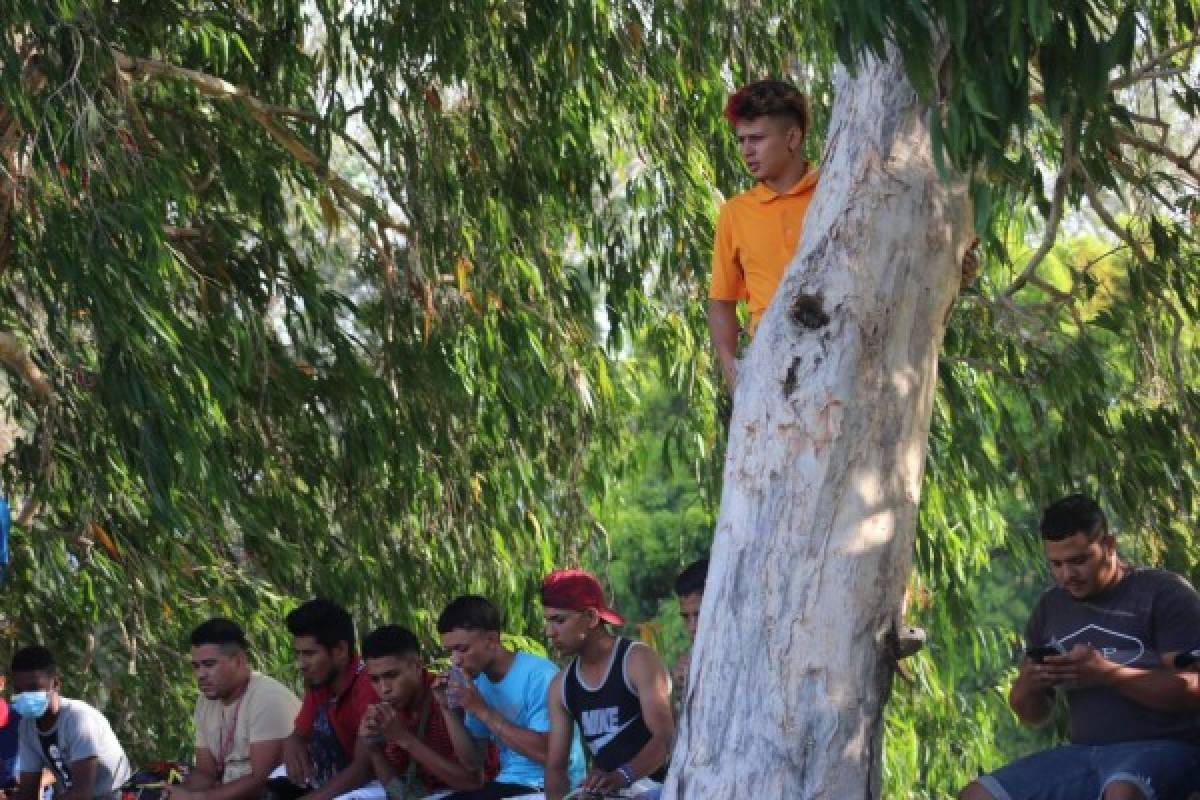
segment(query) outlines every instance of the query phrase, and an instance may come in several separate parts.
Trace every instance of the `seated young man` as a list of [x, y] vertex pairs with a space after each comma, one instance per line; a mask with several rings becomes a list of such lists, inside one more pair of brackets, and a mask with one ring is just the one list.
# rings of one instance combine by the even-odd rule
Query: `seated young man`
[[562, 800], [569, 790], [567, 769], [574, 726], [578, 724], [592, 759], [592, 769], [580, 785], [582, 789], [605, 793], [627, 790], [635, 793], [654, 792], [663, 778], [676, 725], [670, 707], [670, 681], [664, 664], [648, 646], [613, 635], [606, 625], [622, 625], [625, 621], [607, 606], [601, 586], [593, 576], [577, 569], [553, 572], [543, 581], [542, 594], [547, 635], [554, 649], [572, 660], [554, 679], [549, 692], [551, 728], [547, 749], [546, 800]]
[[484, 759], [467, 767], [456, 755], [442, 706], [434, 692], [435, 676], [423, 667], [416, 635], [399, 626], [389, 624], [374, 631], [364, 639], [363, 651], [369, 677], [381, 700], [367, 711], [361, 726], [356, 760], [366, 764], [391, 800], [406, 800], [442, 790], [474, 790], [483, 785], [487, 773], [494, 774], [494, 751], [489, 765]]
[[[688, 565], [676, 578], [674, 588], [678, 601], [681, 618], [685, 625], [689, 640], [694, 647], [709, 561], [706, 557]], [[672, 672], [675, 694], [678, 700], [676, 707], [681, 704], [686, 694], [686, 684], [690, 670], [691, 648], [679, 657]]]
[[284, 741], [283, 757], [288, 779], [298, 787], [314, 789], [311, 800], [328, 800], [362, 786], [369, 780], [369, 769], [354, 758], [360, 725], [367, 709], [379, 700], [356, 653], [354, 622], [345, 610], [330, 601], [318, 598], [304, 603], [287, 615], [286, 622], [293, 639], [293, 648], [305, 686], [301, 708], [295, 720], [293, 733]]
[[249, 662], [247, 641], [241, 627], [229, 619], [215, 618], [203, 623], [192, 632], [190, 657], [200, 693], [195, 710], [195, 765], [182, 785], [168, 789], [170, 800], [255, 800], [263, 795], [270, 775], [282, 762], [284, 741], [292, 731], [301, 703], [293, 692], [274, 679], [252, 670]]
[[[478, 790], [451, 794], [446, 800], [496, 800], [541, 792], [544, 786], [550, 720], [547, 699], [549, 687], [559, 669], [549, 660], [529, 653], [508, 650], [501, 641], [501, 615], [492, 603], [481, 596], [462, 596], [450, 603], [440, 616], [437, 626], [444, 649], [468, 680], [450, 680], [447, 686], [450, 709], [446, 715], [456, 752], [465, 764], [481, 765], [491, 744], [499, 749], [499, 774]], [[570, 785], [578, 785], [586, 768], [577, 736], [572, 747], [569, 774]]]
[[17, 651], [13, 657], [10, 672], [13, 692], [12, 707], [21, 717], [19, 725], [19, 779], [16, 800], [36, 800], [41, 790], [43, 769], [49, 770], [54, 776], [53, 792], [56, 800], [91, 800], [95, 798], [115, 799], [118, 789], [130, 778], [130, 767], [124, 751], [103, 713], [83, 702], [61, 696], [58, 668], [51, 653], [43, 646], [31, 646]]
[[1090, 798], [1106, 800], [1147, 800], [1183, 797], [1200, 782], [1200, 718], [1188, 706], [1193, 691], [1184, 675], [1163, 665], [1162, 656], [1192, 647], [1200, 627], [1200, 597], [1182, 577], [1166, 571], [1134, 567], [1119, 557], [1104, 514], [1094, 500], [1074, 494], [1046, 508], [1040, 526], [1045, 551], [1056, 586], [1046, 591], [1037, 603], [1026, 629], [1027, 652], [1008, 700], [1023, 724], [1039, 726], [1051, 717], [1057, 692], [1066, 695], [1072, 744], [1037, 753], [980, 778], [960, 792], [960, 800], [1004, 800]]

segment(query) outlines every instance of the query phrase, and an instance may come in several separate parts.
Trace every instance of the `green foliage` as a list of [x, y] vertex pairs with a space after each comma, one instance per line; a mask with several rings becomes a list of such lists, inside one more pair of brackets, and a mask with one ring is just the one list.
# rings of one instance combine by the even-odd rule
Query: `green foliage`
[[[711, 391], [700, 349], [703, 313], [696, 286], [706, 272], [714, 201], [711, 186], [743, 180], [720, 113], [731, 81], [782, 69], [789, 51], [827, 52], [821, 28], [779, 23], [787, 4], [764, 3], [750, 13], [709, 2], [684, 15], [662, 5], [570, 3], [412, 5], [253, 0], [235, 4], [16, 0], [0, 10], [0, 157], [0, 332], [13, 334], [50, 379], [49, 401], [17, 380], [10, 408], [24, 435], [0, 467], [5, 493], [31, 512], [14, 531], [14, 561], [6, 588], [7, 645], [48, 640], [68, 666], [67, 689], [105, 708], [137, 758], [185, 749], [192, 692], [182, 645], [189, 627], [217, 612], [243, 620], [268, 672], [291, 674], [280, 618], [295, 601], [319, 592], [351, 605], [362, 628], [386, 619], [408, 623], [428, 637], [436, 610], [458, 591], [485, 591], [503, 605], [517, 632], [537, 631], [536, 580], [553, 564], [575, 562], [596, 530], [587, 507], [621, 465], [622, 416], [632, 402], [623, 350], [648, 325], [661, 353], [683, 353], [671, 375], [695, 409]], [[811, 85], [827, 96], [827, 68]]]
[[[1175, 131], [1200, 105], [1192, 52], [1196, 2], [928, 1], [689, 3], [588, 2], [306, 3], [295, 0], [128, 2], [13, 0], [0, 9], [0, 333], [12, 333], [49, 378], [50, 400], [17, 379], [9, 410], [24, 434], [0, 466], [4, 492], [35, 513], [15, 530], [2, 651], [36, 639], [52, 643], [67, 666], [67, 689], [104, 707], [137, 758], [185, 750], [192, 692], [181, 645], [189, 627], [215, 613], [243, 620], [265, 670], [291, 675], [281, 616], [299, 599], [320, 591], [351, 606], [361, 627], [388, 619], [413, 625], [432, 644], [432, 620], [447, 598], [464, 591], [487, 592], [505, 608], [517, 636], [537, 632], [536, 579], [552, 565], [587, 562], [606, 574], [631, 620], [658, 618], [670, 648], [680, 635], [667, 594], [675, 571], [705, 548], [723, 453], [702, 300], [717, 197], [748, 185], [720, 112], [730, 87], [751, 78], [790, 73], [812, 92], [819, 153], [834, 63], [895, 41], [931, 108], [935, 141], [948, 169], [970, 170], [987, 267], [950, 322], [929, 450], [911, 614], [933, 637], [896, 693], [888, 721], [888, 796], [945, 797], [981, 768], [1046, 741], [1020, 733], [1003, 705], [1016, 631], [1036, 591], [1037, 546], [1026, 533], [1034, 508], [1070, 488], [1096, 490], [1121, 524], [1129, 553], [1196, 574], [1197, 414], [1195, 180]], [[1054, 249], [1064, 209], [1087, 201], [1100, 236]], [[1108, 211], [1124, 197], [1136, 215]]]
[[615, 607], [627, 620], [626, 634], [634, 638], [650, 638], [670, 664], [689, 646], [672, 589], [677, 575], [688, 564], [707, 555], [716, 517], [707, 476], [694, 470], [720, 465], [723, 460], [723, 447], [711, 416], [687, 429], [694, 435], [683, 442], [674, 433], [687, 418], [683, 397], [667, 389], [651, 375], [639, 387], [640, 404], [631, 419], [634, 430], [630, 463], [625, 476], [611, 487], [595, 514], [608, 533], [588, 553], [584, 565], [606, 580]]

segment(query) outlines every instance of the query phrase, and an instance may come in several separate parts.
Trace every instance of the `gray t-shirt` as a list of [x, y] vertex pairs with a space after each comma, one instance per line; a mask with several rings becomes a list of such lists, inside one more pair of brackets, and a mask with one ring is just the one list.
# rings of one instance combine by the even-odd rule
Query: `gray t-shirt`
[[61, 698], [61, 707], [53, 728], [48, 731], [37, 730], [35, 719], [22, 719], [19, 726], [19, 760], [22, 773], [39, 772], [45, 767], [55, 774], [55, 796], [60, 797], [71, 787], [70, 764], [91, 757], [97, 757], [96, 778], [92, 795], [97, 798], [113, 796], [115, 790], [130, 779], [129, 762], [108, 721], [100, 711], [79, 700]]
[[[1026, 643], [1031, 647], [1059, 642], [1068, 651], [1077, 644], [1087, 644], [1100, 651], [1108, 661], [1125, 666], [1148, 668], [1161, 667], [1160, 653], [1185, 651], [1200, 646], [1200, 597], [1184, 578], [1168, 571], [1131, 567], [1117, 585], [1084, 601], [1074, 600], [1067, 592], [1057, 587], [1047, 590], [1039, 600], [1026, 627]], [[1139, 704], [1110, 687], [1066, 689], [1072, 743], [1090, 745], [1153, 739], [1176, 739], [1200, 742], [1200, 718], [1193, 714], [1172, 714], [1155, 711]]]

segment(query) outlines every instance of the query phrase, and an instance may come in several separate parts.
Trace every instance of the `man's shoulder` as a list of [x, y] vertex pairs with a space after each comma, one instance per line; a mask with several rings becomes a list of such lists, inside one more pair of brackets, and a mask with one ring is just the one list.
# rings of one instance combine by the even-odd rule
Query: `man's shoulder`
[[103, 737], [114, 736], [111, 726], [103, 712], [87, 703], [80, 700], [62, 698], [62, 703], [56, 728], [62, 736], [75, 736], [80, 734]]
[[547, 681], [559, 672], [559, 667], [547, 658], [533, 653], [518, 651], [516, 655], [516, 665], [526, 674], [531, 676], [544, 677]]
[[1185, 577], [1172, 571], [1158, 568], [1142, 567], [1133, 567], [1128, 577], [1133, 584], [1153, 590], [1178, 591], [1195, 594], [1195, 589]]
[[97, 708], [84, 701], [71, 698], [61, 697], [60, 702], [60, 708], [59, 719], [77, 720], [84, 719], [97, 719], [107, 721], [105, 715]]
[[756, 207], [762, 204], [760, 196], [762, 189], [760, 185], [755, 186], [733, 195], [720, 204], [720, 212], [733, 211], [737, 211]]
[[377, 691], [364, 672], [355, 683], [350, 694], [350, 702], [363, 707], [380, 702]]
[[299, 703], [298, 699], [292, 690], [281, 682], [268, 675], [256, 671], [252, 673], [247, 690], [248, 702], [274, 702], [282, 700], [289, 700]]

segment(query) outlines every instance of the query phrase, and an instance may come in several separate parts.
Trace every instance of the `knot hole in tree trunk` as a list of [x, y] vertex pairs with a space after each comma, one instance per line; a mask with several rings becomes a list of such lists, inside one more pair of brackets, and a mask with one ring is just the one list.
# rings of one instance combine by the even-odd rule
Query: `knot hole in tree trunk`
[[797, 357], [792, 360], [786, 373], [783, 384], [783, 397], [789, 400], [797, 387], [798, 379], [798, 373], [802, 362], [801, 358]]
[[789, 317], [794, 325], [803, 330], [817, 330], [828, 325], [830, 321], [829, 314], [823, 309], [823, 296], [819, 293], [815, 294], [801, 293], [793, 300], [789, 313]]

